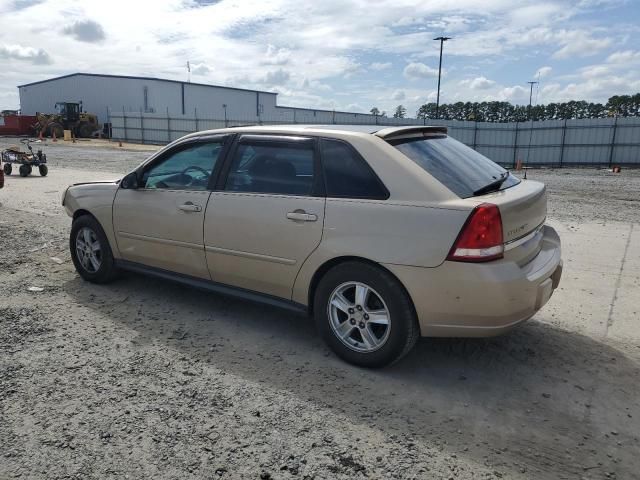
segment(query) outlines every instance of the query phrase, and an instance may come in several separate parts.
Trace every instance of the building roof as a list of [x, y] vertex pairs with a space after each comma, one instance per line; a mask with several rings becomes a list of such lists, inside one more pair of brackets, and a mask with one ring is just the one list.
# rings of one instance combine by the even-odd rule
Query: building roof
[[218, 88], [243, 91], [256, 92], [274, 95], [278, 93], [259, 90], [241, 88], [217, 85], [198, 83], [152, 77], [135, 76], [121, 75], [101, 74], [78, 72], [43, 80], [20, 85], [17, 86], [20, 88], [45, 83], [52, 81], [77, 76], [101, 77], [108, 78], [131, 79], [142, 80], [146, 80], [166, 82], [182, 84], [187, 84], [199, 86]]

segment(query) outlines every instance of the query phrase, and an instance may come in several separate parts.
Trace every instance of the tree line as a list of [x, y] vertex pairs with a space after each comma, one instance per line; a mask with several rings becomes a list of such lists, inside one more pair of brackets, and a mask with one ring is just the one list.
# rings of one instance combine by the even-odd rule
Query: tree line
[[[513, 105], [508, 102], [493, 101], [489, 102], [459, 102], [448, 104], [441, 104], [437, 116], [435, 102], [421, 105], [416, 114], [417, 119], [427, 119], [462, 120], [484, 122], [523, 122], [531, 119], [535, 121], [546, 120], [599, 118], [616, 117], [631, 117], [640, 116], [640, 93], [633, 95], [616, 95], [609, 98], [606, 104], [583, 101], [573, 101], [535, 105], [531, 107], [530, 112], [528, 105]], [[399, 104], [392, 115], [397, 118], [404, 118], [406, 114], [406, 108]], [[371, 111], [371, 114], [385, 116], [375, 106]]]

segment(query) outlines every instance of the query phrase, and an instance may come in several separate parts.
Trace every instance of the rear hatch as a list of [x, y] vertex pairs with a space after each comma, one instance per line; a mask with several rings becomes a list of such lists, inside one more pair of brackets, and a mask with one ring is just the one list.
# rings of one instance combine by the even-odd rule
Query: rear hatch
[[516, 261], [520, 266], [527, 263], [539, 253], [543, 236], [542, 227], [546, 218], [547, 210], [547, 198], [544, 184], [534, 181], [524, 180], [514, 186], [494, 193], [486, 194], [472, 199], [497, 205], [501, 214], [503, 229], [503, 237], [505, 245], [504, 258]]
[[447, 135], [443, 127], [425, 127], [404, 131], [399, 129], [381, 136], [459, 197], [472, 209], [484, 203], [488, 203], [498, 206], [502, 222], [504, 249], [504, 257], [523, 265], [537, 255], [541, 247], [542, 235], [541, 227], [545, 220], [547, 212], [546, 190], [544, 184], [526, 180], [522, 181], [486, 157]]

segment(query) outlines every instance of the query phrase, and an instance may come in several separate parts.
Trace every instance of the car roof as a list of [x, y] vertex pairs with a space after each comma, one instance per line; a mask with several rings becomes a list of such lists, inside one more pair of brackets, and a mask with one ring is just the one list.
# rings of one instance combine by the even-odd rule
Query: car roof
[[327, 133], [332, 131], [341, 132], [351, 132], [356, 134], [373, 135], [384, 139], [388, 139], [393, 137], [427, 133], [438, 134], [447, 134], [447, 126], [421, 126], [417, 125], [407, 126], [360, 125], [351, 125], [317, 124], [307, 125], [293, 124], [291, 125], [283, 125], [261, 126], [257, 125], [233, 127], [197, 132], [187, 136], [200, 136], [209, 134], [232, 133], [275, 133], [279, 134], [294, 133], [318, 134]]

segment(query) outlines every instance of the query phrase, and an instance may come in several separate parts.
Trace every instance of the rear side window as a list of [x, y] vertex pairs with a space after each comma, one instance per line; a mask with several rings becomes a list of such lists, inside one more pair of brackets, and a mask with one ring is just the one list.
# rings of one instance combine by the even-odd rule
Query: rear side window
[[314, 181], [314, 149], [312, 143], [290, 144], [261, 142], [251, 143], [239, 143], [232, 161], [226, 185], [225, 190], [241, 192], [269, 193], [291, 195], [311, 195]]
[[373, 170], [351, 145], [337, 140], [321, 139], [321, 148], [322, 162], [326, 186], [327, 197], [352, 198], [383, 199], [389, 198], [388, 192]]
[[[505, 174], [506, 170], [486, 157], [460, 142], [448, 136], [438, 136], [427, 138], [421, 137], [388, 141], [395, 147], [434, 177], [445, 186], [460, 197], [465, 198], [473, 196], [475, 192], [498, 180]], [[500, 187], [501, 190], [520, 183], [517, 178], [509, 175]]]

